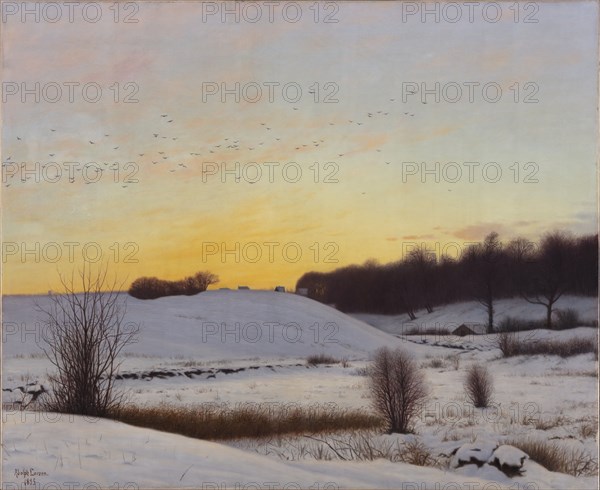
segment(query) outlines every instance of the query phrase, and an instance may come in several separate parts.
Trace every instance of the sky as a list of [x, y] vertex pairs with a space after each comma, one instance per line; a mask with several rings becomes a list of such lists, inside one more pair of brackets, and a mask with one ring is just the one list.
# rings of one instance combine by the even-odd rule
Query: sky
[[[42, 4], [2, 3], [2, 8], [2, 286], [4, 294], [44, 293], [57, 288], [58, 275], [80, 267], [84, 259], [104, 263], [127, 284], [141, 275], [175, 280], [206, 269], [221, 277], [216, 287], [293, 288], [301, 275], [374, 259], [382, 263], [399, 259], [405, 251], [422, 242], [433, 250], [456, 255], [468, 244], [496, 230], [504, 241], [520, 235], [533, 240], [558, 227], [579, 234], [597, 233], [597, 2], [500, 3], [500, 11], [462, 8], [460, 12], [437, 2], [439, 17], [410, 12], [409, 4], [421, 10], [426, 4], [391, 2], [268, 3], [170, 2], [80, 4], [70, 13], [64, 4], [42, 10]], [[26, 4], [33, 13], [22, 15]]]

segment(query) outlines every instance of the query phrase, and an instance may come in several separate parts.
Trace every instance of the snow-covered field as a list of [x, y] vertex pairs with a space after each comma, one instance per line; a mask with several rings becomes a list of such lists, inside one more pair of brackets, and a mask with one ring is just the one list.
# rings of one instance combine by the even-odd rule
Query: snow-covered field
[[[598, 488], [597, 478], [553, 473], [526, 459], [523, 475], [510, 478], [490, 464], [456, 467], [460, 455], [487, 451], [506, 460], [519, 455], [513, 448], [495, 447], [512, 439], [533, 438], [557, 443], [598, 458], [598, 393], [597, 362], [593, 353], [564, 359], [553, 356], [502, 358], [492, 336], [450, 337], [419, 336], [397, 337], [408, 320], [404, 316], [348, 315], [309, 299], [289, 294], [260, 291], [210, 291], [197, 296], [164, 298], [151, 301], [128, 299], [127, 321], [141, 325], [136, 343], [126, 348], [118, 387], [128, 390], [131, 403], [183, 405], [257, 403], [310, 405], [325, 404], [371, 411], [366, 378], [361, 374], [372, 352], [380, 346], [401, 347], [411, 352], [423, 368], [432, 396], [416, 424], [417, 435], [372, 435], [377, 444], [399, 444], [418, 439], [441, 464], [423, 467], [385, 460], [367, 461], [315, 460], [313, 451], [302, 451], [316, 442], [301, 438], [264, 441], [207, 442], [109, 421], [8, 409], [3, 411], [3, 488], [35, 488], [24, 483], [65, 487], [67, 482], [78, 482], [80, 488], [91, 483], [113, 488], [183, 487], [206, 488], [400, 488], [411, 489], [440, 488]], [[2, 371], [3, 403], [21, 400], [23, 387], [47, 384], [46, 374], [51, 367], [41, 353], [43, 321], [33, 302], [44, 305], [44, 297], [15, 296], [3, 298], [3, 344]], [[489, 409], [475, 409], [467, 403], [462, 385], [465, 369], [474, 362], [484, 362], [494, 375], [494, 405]], [[417, 326], [436, 326], [484, 321], [485, 313], [477, 303], [461, 303], [418, 314]], [[518, 300], [498, 301], [497, 317], [543, 318], [544, 309]], [[531, 342], [544, 338], [597, 337], [596, 328], [580, 327], [572, 330], [523, 332]], [[597, 318], [596, 298], [562, 298], [558, 308], [573, 307], [585, 321]], [[307, 355], [326, 353], [347, 362], [307, 368]]]

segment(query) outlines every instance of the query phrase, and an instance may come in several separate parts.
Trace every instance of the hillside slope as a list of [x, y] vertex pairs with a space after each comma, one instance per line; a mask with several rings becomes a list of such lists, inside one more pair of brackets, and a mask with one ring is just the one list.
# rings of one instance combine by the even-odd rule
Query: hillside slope
[[[320, 303], [298, 295], [261, 291], [218, 290], [205, 292], [195, 296], [179, 296], [148, 300], [139, 300], [128, 297], [125, 321], [141, 324], [137, 342], [126, 349], [130, 353], [161, 357], [200, 358], [204, 360], [241, 359], [256, 357], [278, 357], [303, 358], [311, 354], [323, 352], [338, 357], [365, 358], [376, 348], [398, 342], [395, 338], [361, 321]], [[21, 356], [39, 352], [43, 317], [35, 308], [36, 302], [42, 306], [49, 304], [48, 297], [16, 296], [3, 298], [4, 322], [12, 325], [5, 334], [4, 352], [7, 357]]]

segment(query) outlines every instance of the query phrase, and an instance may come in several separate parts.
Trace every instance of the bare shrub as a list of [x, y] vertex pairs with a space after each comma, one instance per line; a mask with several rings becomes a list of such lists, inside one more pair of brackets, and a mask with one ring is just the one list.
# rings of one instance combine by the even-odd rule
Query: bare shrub
[[473, 364], [468, 368], [464, 383], [464, 388], [468, 398], [476, 408], [484, 408], [489, 406], [493, 393], [493, 382], [492, 377], [487, 368], [480, 364]]
[[580, 325], [580, 319], [579, 315], [577, 311], [571, 308], [568, 308], [563, 310], [555, 310], [557, 320], [555, 324], [555, 328], [559, 330], [569, 329], [577, 327]]
[[427, 400], [428, 393], [423, 374], [409, 354], [400, 349], [393, 350], [382, 348], [375, 352], [374, 360], [369, 369], [370, 391], [374, 407], [377, 412], [387, 422], [389, 433], [409, 433], [413, 431], [413, 421]]
[[310, 355], [306, 358], [306, 364], [314, 366], [321, 364], [335, 364], [341, 362], [334, 357], [323, 353], [318, 354]]
[[[95, 273], [89, 264], [84, 266], [76, 278], [73, 272], [69, 280], [60, 274], [64, 294], [50, 294], [50, 307], [37, 307], [45, 316], [44, 340], [48, 346], [42, 349], [57, 371], [49, 376], [52, 390], [45, 404], [48, 410], [82, 415], [103, 416], [109, 411], [119, 407], [123, 400], [123, 394], [114, 389], [115, 375], [121, 363], [117, 359], [123, 348], [134, 341], [139, 329], [135, 324], [123, 324], [126, 307], [126, 298], [119, 291], [122, 284], [118, 284], [116, 278], [110, 282], [107, 277], [107, 267], [101, 266]], [[76, 288], [82, 288], [79, 293]]]
[[429, 449], [424, 443], [416, 439], [404, 442], [399, 453], [399, 461], [410, 464], [420, 466], [438, 466], [438, 461], [434, 458]]
[[501, 332], [497, 338], [497, 343], [498, 347], [501, 351], [504, 357], [511, 357], [517, 355], [519, 351], [518, 346], [519, 348], [518, 341], [515, 334], [511, 332]]
[[498, 326], [498, 332], [513, 332], [528, 331], [538, 329], [546, 329], [546, 322], [544, 319], [536, 320], [525, 320], [507, 316], [501, 320]]

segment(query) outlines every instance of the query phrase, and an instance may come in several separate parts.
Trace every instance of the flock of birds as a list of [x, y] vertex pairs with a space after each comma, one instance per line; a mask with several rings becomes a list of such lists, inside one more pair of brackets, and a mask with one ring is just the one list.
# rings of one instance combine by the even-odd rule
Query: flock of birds
[[[204, 162], [241, 162], [260, 161], [259, 152], [269, 152], [270, 158], [273, 153], [281, 154], [281, 161], [298, 161], [299, 153], [319, 150], [327, 161], [338, 161], [360, 151], [371, 164], [374, 157], [388, 165], [392, 162], [383, 158], [383, 148], [367, 149], [358, 147], [355, 139], [349, 136], [348, 130], [371, 130], [371, 125], [383, 121], [385, 133], [396, 129], [393, 116], [413, 118], [415, 113], [407, 110], [397, 111], [392, 108], [397, 99], [390, 98], [386, 108], [365, 112], [352, 119], [330, 120], [325, 127], [338, 129], [334, 149], [326, 135], [289, 144], [282, 137], [287, 128], [282, 130], [271, 123], [259, 122], [244, 128], [253, 137], [225, 137], [194, 151], [188, 145], [196, 146], [198, 143], [186, 143], [186, 138], [192, 138], [178, 129], [175, 117], [166, 113], [159, 114], [152, 132], [147, 135], [147, 140], [143, 151], [132, 152], [130, 148], [122, 148], [126, 143], [117, 144], [110, 131], [84, 143], [93, 150], [92, 155], [102, 155], [97, 161], [95, 172], [128, 174], [118, 167], [124, 165], [115, 161], [138, 163], [141, 170], [145, 165], [157, 166], [170, 173], [185, 171]], [[10, 155], [3, 161], [3, 185], [9, 188], [13, 182], [26, 182], [32, 173], [25, 171], [33, 165]], [[52, 150], [40, 163], [42, 169], [54, 162], [60, 162], [59, 150]], [[20, 134], [16, 139], [18, 143], [9, 147], [19, 151], [18, 145], [27, 145], [27, 139]], [[124, 178], [120, 183], [123, 188], [136, 184], [140, 180]], [[101, 182], [102, 178], [82, 179], [87, 185]], [[51, 134], [60, 134], [60, 130], [56, 128], [47, 128]], [[77, 180], [71, 172], [67, 181], [74, 184]], [[292, 106], [292, 112], [300, 111], [300, 107]], [[76, 167], [73, 172], [82, 172], [82, 168]], [[187, 146], [188, 150], [184, 153], [181, 148]], [[369, 157], [367, 152], [374, 152], [373, 157]], [[4, 170], [11, 165], [11, 172]], [[81, 154], [90, 154], [83, 149]], [[340, 149], [340, 143], [346, 147]], [[121, 134], [118, 141], [123, 141]]]

